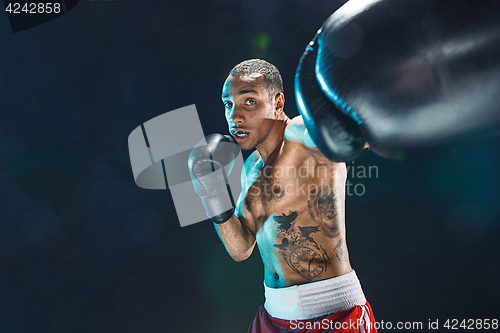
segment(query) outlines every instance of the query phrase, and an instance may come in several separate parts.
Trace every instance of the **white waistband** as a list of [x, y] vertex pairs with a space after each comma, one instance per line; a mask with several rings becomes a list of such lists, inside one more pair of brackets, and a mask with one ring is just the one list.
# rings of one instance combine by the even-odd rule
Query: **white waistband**
[[265, 295], [266, 300], [264, 306], [268, 313], [273, 317], [287, 320], [300, 319], [309, 319], [339, 311], [350, 309], [357, 305], [364, 305], [366, 300], [359, 281], [354, 270], [343, 275], [325, 280], [282, 288], [269, 288], [264, 281]]

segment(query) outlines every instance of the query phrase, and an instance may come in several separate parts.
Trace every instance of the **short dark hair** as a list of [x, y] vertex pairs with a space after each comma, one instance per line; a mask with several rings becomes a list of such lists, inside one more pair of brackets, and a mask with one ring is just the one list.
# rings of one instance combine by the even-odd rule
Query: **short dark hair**
[[235, 76], [241, 74], [250, 75], [248, 74], [257, 73], [262, 74], [264, 78], [267, 83], [266, 87], [270, 94], [270, 98], [274, 98], [278, 93], [283, 93], [283, 82], [280, 73], [276, 67], [272, 64], [264, 60], [260, 59], [250, 59], [239, 63], [230, 71], [229, 75]]

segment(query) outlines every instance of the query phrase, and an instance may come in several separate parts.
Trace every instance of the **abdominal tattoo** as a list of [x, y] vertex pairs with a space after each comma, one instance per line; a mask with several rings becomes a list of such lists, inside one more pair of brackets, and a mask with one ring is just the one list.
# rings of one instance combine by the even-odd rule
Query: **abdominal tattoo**
[[318, 277], [327, 270], [327, 263], [329, 258], [325, 251], [310, 235], [321, 230], [317, 226], [308, 226], [304, 227], [296, 226], [294, 223], [299, 213], [290, 211], [288, 215], [284, 214], [280, 216], [274, 216], [273, 218], [277, 223], [277, 228], [284, 236], [280, 244], [275, 244], [274, 247], [278, 248], [280, 253], [283, 257], [290, 268], [307, 280], [312, 280]]
[[335, 195], [332, 187], [328, 184], [324, 184], [319, 191], [317, 189], [313, 189], [310, 193], [308, 204], [309, 215], [311, 216], [312, 220], [316, 222], [322, 229], [327, 237], [332, 238], [336, 238], [341, 234], [336, 220], [337, 216], [337, 211], [334, 202]]
[[[324, 184], [319, 191], [314, 188], [310, 193], [308, 204], [308, 209], [310, 217], [317, 223], [326, 236], [332, 239], [337, 238], [340, 234], [337, 218], [337, 211], [335, 205], [335, 195], [333, 187], [328, 184]], [[337, 259], [341, 262], [348, 262], [348, 256], [347, 247], [344, 239], [340, 238], [334, 249]]]

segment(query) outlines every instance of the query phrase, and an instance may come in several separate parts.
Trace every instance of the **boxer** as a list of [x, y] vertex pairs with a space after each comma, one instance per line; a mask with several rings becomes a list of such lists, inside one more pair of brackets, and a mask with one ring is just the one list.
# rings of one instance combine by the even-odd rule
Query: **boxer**
[[[253, 59], [240, 63], [231, 70], [223, 85], [222, 96], [226, 118], [232, 138], [219, 135], [207, 136], [206, 144], [192, 150], [189, 163], [195, 189], [202, 199], [219, 236], [230, 256], [237, 261], [246, 260], [257, 244], [264, 266], [265, 303], [260, 308], [248, 332], [304, 332], [311, 328], [316, 332], [330, 332], [334, 328], [344, 332], [376, 332], [372, 310], [364, 295], [359, 281], [350, 264], [345, 231], [345, 187], [347, 175], [345, 163], [332, 162], [319, 151], [309, 135], [301, 116], [290, 119], [283, 110], [285, 100], [281, 75], [275, 66], [263, 60]], [[224, 172], [207, 180], [202, 170], [221, 171], [224, 163], [218, 162], [216, 156], [228, 155], [233, 138], [242, 150], [257, 149], [246, 159], [241, 175], [242, 189], [234, 209], [225, 210], [229, 202]]]

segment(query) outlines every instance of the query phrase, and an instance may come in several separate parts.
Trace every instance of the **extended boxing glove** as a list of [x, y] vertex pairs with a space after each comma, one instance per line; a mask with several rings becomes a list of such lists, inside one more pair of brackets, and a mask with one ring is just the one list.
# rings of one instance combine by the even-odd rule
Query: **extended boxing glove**
[[500, 119], [500, 0], [414, 0], [410, 1], [392, 0], [350, 0], [327, 19], [301, 58], [296, 74], [296, 100], [307, 129], [322, 152], [333, 161], [346, 161], [354, 159], [362, 149], [360, 142], [366, 140], [375, 151], [384, 156], [393, 156], [400, 150], [439, 144], [499, 126]]
[[232, 216], [235, 206], [229, 189], [227, 177], [232, 170], [235, 158], [240, 152], [239, 147], [229, 135], [211, 134], [201, 141], [192, 149], [188, 161], [188, 167], [194, 188], [196, 192], [200, 197], [205, 208], [207, 216], [215, 223], [224, 223]]

